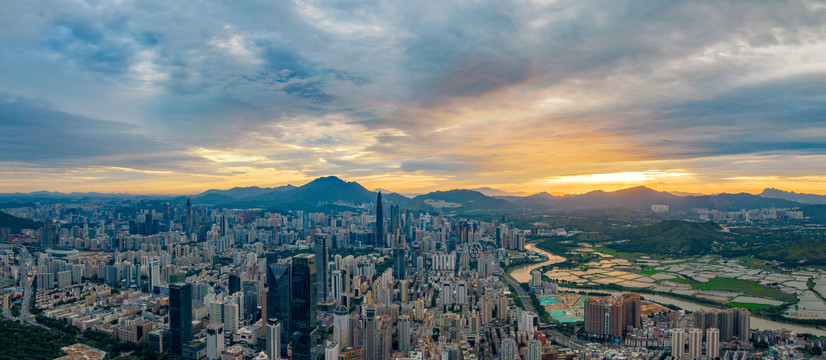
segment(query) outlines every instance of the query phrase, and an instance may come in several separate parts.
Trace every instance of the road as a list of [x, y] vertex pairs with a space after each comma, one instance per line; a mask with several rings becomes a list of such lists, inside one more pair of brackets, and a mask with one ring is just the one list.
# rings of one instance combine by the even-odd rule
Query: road
[[24, 294], [21, 303], [21, 307], [20, 318], [25, 322], [34, 325], [40, 325], [36, 321], [34, 316], [30, 312], [29, 308], [33, 294], [32, 285], [28, 275], [30, 269], [32, 265], [31, 263], [32, 259], [25, 247], [21, 246], [19, 247], [20, 253], [20, 268], [26, 270], [21, 270], [21, 275], [19, 278], [20, 285], [24, 288]]
[[538, 313], [534, 307], [530, 297], [524, 290], [521, 286], [521, 284], [512, 279], [506, 275], [500, 275], [500, 278], [504, 281], [509, 285], [514, 288], [517, 294], [526, 310], [538, 314]]
[[[518, 282], [505, 275], [500, 275], [500, 278], [515, 289], [519, 298], [521, 299], [526, 310], [538, 314], [538, 313], [532, 303], [530, 297], [524, 290]], [[564, 345], [574, 347], [580, 347], [584, 342], [576, 340], [576, 339], [562, 334], [555, 330], [551, 330], [547, 332], [551, 338]], [[542, 323], [540, 318], [540, 328]]]

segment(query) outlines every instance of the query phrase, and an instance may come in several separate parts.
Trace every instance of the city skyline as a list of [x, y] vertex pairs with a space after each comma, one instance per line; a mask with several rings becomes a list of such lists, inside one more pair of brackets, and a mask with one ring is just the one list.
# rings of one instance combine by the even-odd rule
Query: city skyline
[[190, 194], [217, 188], [301, 184], [323, 175], [335, 175], [370, 187], [408, 194], [457, 188], [489, 187], [509, 192], [575, 194], [599, 189], [608, 191], [642, 185], [663, 191], [692, 193], [759, 192], [765, 187], [826, 195], [826, 118], [826, 59], [826, 5], [816, 1], [781, 3], [598, 3], [575, 1], [428, 3], [393, 3], [367, 1], [351, 4], [302, 1], [246, 4], [84, 1], [46, 5], [34, 2], [4, 3], [0, 25], [0, 192], [63, 191], [150, 194]]

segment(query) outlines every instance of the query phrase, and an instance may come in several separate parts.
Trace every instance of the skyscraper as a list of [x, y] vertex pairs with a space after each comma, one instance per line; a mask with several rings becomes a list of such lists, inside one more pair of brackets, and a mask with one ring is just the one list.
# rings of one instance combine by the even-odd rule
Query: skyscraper
[[156, 287], [160, 285], [160, 267], [158, 258], [151, 258], [148, 262], [147, 270], [148, 272], [148, 289], [150, 293], [154, 293]]
[[514, 338], [509, 337], [502, 340], [501, 346], [502, 350], [501, 359], [504, 360], [515, 360], [518, 355], [518, 350], [516, 342]]
[[291, 265], [287, 264], [279, 264], [274, 254], [267, 254], [267, 278], [268, 288], [266, 306], [266, 318], [275, 318], [279, 320], [281, 327], [281, 354], [287, 356], [287, 348], [292, 335], [291, 298], [292, 290]]
[[673, 358], [678, 358], [682, 357], [685, 353], [685, 331], [681, 328], [675, 328], [670, 330], [671, 340], [671, 353]]
[[241, 278], [238, 274], [234, 273], [230, 273], [228, 279], [228, 294], [231, 295], [239, 291], [241, 291]]
[[405, 315], [399, 316], [398, 329], [398, 341], [399, 351], [405, 352], [411, 350], [411, 339], [412, 335], [411, 330], [411, 322], [409, 316]]
[[536, 339], [531, 339], [528, 343], [525, 360], [541, 360], [542, 356], [542, 344]]
[[187, 198], [186, 206], [185, 225], [185, 231], [187, 236], [190, 236], [193, 232], [193, 217], [191, 199]]
[[340, 344], [342, 348], [352, 345], [352, 340], [350, 332], [351, 328], [350, 323], [350, 315], [348, 309], [341, 305], [334, 313], [334, 335], [333, 339]]
[[308, 360], [315, 359], [314, 355], [317, 314], [317, 275], [315, 254], [297, 254], [293, 259], [291, 309], [290, 314], [292, 325], [293, 359], [300, 360]]
[[266, 353], [269, 359], [270, 360], [279, 360], [281, 353], [281, 325], [278, 319], [272, 318], [266, 320], [267, 321], [265, 332], [265, 343]]
[[706, 358], [714, 359], [719, 357], [719, 351], [720, 347], [719, 340], [719, 329], [715, 328], [709, 328], [706, 332]]
[[207, 328], [207, 359], [221, 359], [221, 354], [224, 349], [225, 341], [223, 323], [211, 323]]
[[632, 327], [637, 328], [641, 327], [641, 301], [638, 294], [630, 293], [618, 298], [595, 299], [591, 298], [585, 300], [584, 304], [585, 316], [585, 331], [588, 336], [606, 339], [619, 339], [624, 337], [628, 327]]
[[344, 290], [343, 285], [343, 274], [341, 270], [332, 270], [330, 278], [330, 298], [340, 302]]
[[637, 293], [627, 293], [622, 295], [623, 321], [623, 333], [630, 326], [634, 328], [642, 328], [641, 297]]
[[368, 304], [365, 308], [365, 316], [362, 323], [363, 337], [364, 360], [380, 360], [379, 349], [379, 340], [380, 325], [379, 320], [376, 315], [376, 304]]
[[185, 283], [177, 283], [169, 285], [169, 312], [170, 334], [170, 354], [180, 356], [183, 354], [183, 346], [192, 339], [192, 289], [191, 284]]
[[717, 309], [707, 310], [702, 309], [693, 313], [694, 326], [704, 331], [713, 327], [718, 329], [720, 340], [725, 342], [730, 341], [735, 338], [743, 340], [750, 338], [750, 311], [743, 309], [727, 309], [721, 310]]
[[395, 279], [404, 280], [407, 275], [407, 252], [403, 244], [393, 247], [393, 276]]
[[255, 280], [245, 280], [242, 284], [242, 289], [244, 301], [244, 306], [245, 312], [244, 317], [252, 321], [256, 321], [258, 318], [258, 309], [260, 295], [259, 282]]
[[317, 234], [315, 237], [315, 254], [317, 265], [317, 275], [318, 295], [320, 299], [325, 300], [330, 298], [328, 290], [329, 286], [329, 274], [328, 270], [329, 248], [329, 237], [325, 234]]
[[375, 239], [376, 243], [375, 245], [380, 247], [385, 245], [384, 238], [384, 212], [383, 208], [381, 192], [379, 191], [377, 195], [376, 212], [376, 232]]
[[47, 219], [44, 223], [44, 228], [41, 235], [41, 247], [46, 248], [52, 247], [56, 246], [58, 242], [57, 237], [54, 221], [51, 219]]
[[692, 359], [698, 359], [702, 358], [702, 348], [703, 330], [698, 328], [693, 328], [689, 330], [689, 357]]

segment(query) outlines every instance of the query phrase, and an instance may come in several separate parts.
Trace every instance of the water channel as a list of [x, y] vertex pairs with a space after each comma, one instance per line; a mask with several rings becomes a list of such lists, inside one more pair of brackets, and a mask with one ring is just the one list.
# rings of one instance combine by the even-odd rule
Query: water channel
[[524, 248], [538, 253], [543, 254], [547, 257], [547, 260], [540, 263], [525, 265], [517, 268], [510, 272], [511, 275], [516, 281], [524, 283], [530, 281], [532, 270], [540, 267], [565, 261], [564, 257], [551, 254], [535, 247], [535, 244], [526, 244]]

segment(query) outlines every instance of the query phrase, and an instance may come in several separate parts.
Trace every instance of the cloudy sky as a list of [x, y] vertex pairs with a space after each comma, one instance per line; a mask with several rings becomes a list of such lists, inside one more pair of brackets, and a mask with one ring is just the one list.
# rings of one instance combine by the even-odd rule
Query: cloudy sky
[[409, 193], [451, 188], [488, 186], [508, 191], [570, 193], [643, 185], [662, 190], [705, 193], [740, 191], [757, 192], [768, 186], [797, 191], [826, 193], [826, 1], [772, 1], [688, 2], [479, 0], [475, 1], [204, 1], [47, 1], [29, 0], [0, 2], [0, 191], [110, 191], [144, 193], [195, 193], [211, 188], [300, 184], [319, 176], [336, 175], [368, 186]]

